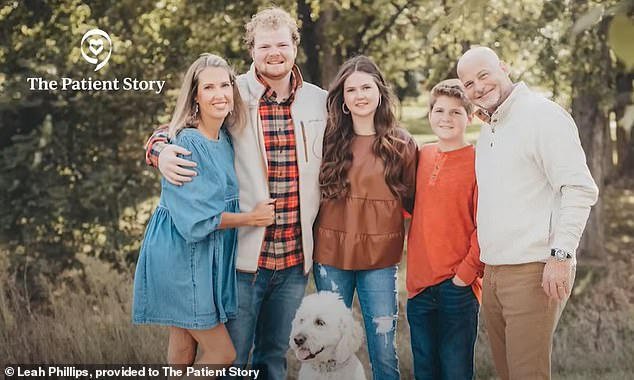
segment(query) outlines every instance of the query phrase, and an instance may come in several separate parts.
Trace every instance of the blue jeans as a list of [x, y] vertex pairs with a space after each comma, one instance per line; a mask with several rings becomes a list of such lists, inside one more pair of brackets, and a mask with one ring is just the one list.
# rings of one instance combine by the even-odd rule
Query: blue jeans
[[372, 270], [343, 270], [330, 266], [315, 263], [314, 270], [314, 277], [317, 290], [322, 291], [332, 291], [340, 294], [347, 307], [351, 307], [355, 290], [356, 289], [364, 322], [369, 354], [374, 380], [396, 380], [400, 378], [398, 359], [396, 349], [396, 330], [398, 315], [398, 307], [396, 283], [397, 266]]
[[465, 380], [474, 378], [474, 354], [478, 323], [479, 304], [470, 286], [460, 287], [453, 284], [451, 278], [429, 288], [407, 301], [407, 317], [410, 328], [415, 377], [418, 380], [450, 380], [458, 379]]
[[277, 271], [260, 268], [257, 273], [237, 272], [238, 292], [238, 311], [237, 318], [227, 321], [226, 326], [236, 351], [236, 365], [244, 365], [248, 363], [249, 355], [253, 347], [252, 364], [266, 370], [268, 380], [285, 380], [287, 371], [286, 355], [289, 348], [289, 340], [291, 329], [291, 323], [304, 295], [308, 277], [303, 274], [303, 265], [297, 265], [290, 268]]

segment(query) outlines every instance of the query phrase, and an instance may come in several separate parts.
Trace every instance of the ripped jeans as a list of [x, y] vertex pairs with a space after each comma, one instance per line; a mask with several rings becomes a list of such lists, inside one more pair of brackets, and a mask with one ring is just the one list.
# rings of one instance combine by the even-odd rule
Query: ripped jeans
[[351, 307], [355, 290], [356, 289], [364, 321], [368, 349], [374, 380], [396, 380], [400, 378], [398, 360], [396, 348], [396, 331], [398, 315], [397, 284], [397, 274], [398, 266], [371, 270], [343, 270], [330, 266], [315, 263], [313, 270], [316, 287], [318, 291], [332, 291], [340, 294], [346, 306]]

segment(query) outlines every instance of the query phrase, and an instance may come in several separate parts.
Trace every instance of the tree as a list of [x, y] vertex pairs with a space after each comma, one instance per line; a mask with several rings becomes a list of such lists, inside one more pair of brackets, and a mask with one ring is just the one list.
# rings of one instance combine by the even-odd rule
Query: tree
[[[95, 1], [88, 4], [73, 0], [61, 1], [10, 3], [0, 8], [0, 27], [7, 42], [0, 51], [0, 122], [2, 126], [0, 185], [4, 190], [0, 195], [0, 202], [6, 206], [0, 216], [0, 233], [3, 249], [10, 253], [13, 269], [25, 277], [29, 288], [37, 284], [37, 274], [53, 276], [62, 269], [78, 265], [75, 256], [77, 251], [92, 254], [119, 266], [135, 261], [144, 225], [158, 190], [157, 175], [144, 168], [142, 145], [154, 126], [167, 121], [176, 95], [181, 74], [202, 51], [214, 51], [246, 61], [239, 38], [227, 33], [226, 38], [212, 39], [226, 28], [238, 33], [250, 11], [247, 7], [241, 13], [231, 6], [227, 13], [216, 12], [221, 3], [188, 5], [181, 1], [155, 2], [151, 1], [119, 2]], [[132, 78], [142, 80], [159, 79], [167, 82], [163, 94], [138, 91], [97, 92], [83, 91], [33, 91], [26, 84], [29, 76], [59, 81], [61, 77], [98, 80]], [[84, 33], [95, 26], [107, 30], [115, 46], [108, 65], [96, 73], [81, 57], [79, 43]]]
[[[0, 30], [7, 43], [0, 47], [0, 185], [3, 189], [0, 200], [6, 209], [0, 216], [0, 248], [10, 253], [14, 269], [30, 280], [35, 272], [53, 275], [63, 268], [77, 265], [74, 254], [85, 251], [122, 267], [135, 260], [145, 223], [158, 194], [157, 173], [144, 167], [142, 145], [153, 127], [169, 120], [184, 70], [202, 51], [225, 55], [240, 73], [247, 69], [251, 60], [243, 42], [244, 24], [268, 1], [188, 2], [181, 0], [119, 2], [70, 0], [13, 2], [0, 6]], [[573, 106], [591, 166], [598, 154], [608, 155], [606, 135], [597, 132], [608, 110], [614, 107], [611, 67], [603, 29], [583, 32], [573, 46], [565, 36], [572, 23], [571, 8], [566, 1], [458, 0], [323, 0], [284, 0], [277, 3], [299, 19], [303, 39], [298, 62], [306, 79], [326, 88], [343, 61], [356, 54], [371, 55], [400, 94], [411, 93], [412, 83], [421, 79], [427, 89], [442, 79], [456, 76], [455, 65], [462, 52], [474, 45], [491, 46], [508, 62], [515, 80], [525, 80], [534, 88], [550, 92], [558, 103]], [[127, 77], [166, 80], [165, 88], [160, 95], [145, 92], [31, 91], [26, 83], [27, 77], [64, 78], [110, 79]], [[97, 26], [109, 32], [115, 47], [108, 65], [96, 73], [80, 56], [79, 42], [86, 31]], [[629, 156], [634, 161], [634, 141], [625, 130], [619, 130], [624, 144], [619, 156], [625, 168]], [[617, 83], [631, 86], [631, 71], [623, 71]], [[591, 221], [588, 231], [601, 227]], [[578, 18], [591, 3], [576, 12]], [[608, 91], [597, 96], [593, 88]]]
[[616, 147], [617, 167], [613, 168], [610, 164], [612, 157], [611, 150], [606, 150], [606, 179], [613, 180], [622, 176], [634, 174], [634, 133], [631, 129], [634, 125], [634, 93], [632, 89], [632, 83], [634, 79], [634, 45], [630, 37], [634, 32], [634, 19], [632, 15], [634, 8], [634, 1], [630, 0], [593, 3], [589, 3], [583, 12], [578, 13], [571, 32], [573, 39], [581, 33], [598, 28], [605, 30], [607, 23], [607, 44], [617, 61], [613, 68], [616, 78], [612, 87], [616, 90], [611, 101], [616, 123]]

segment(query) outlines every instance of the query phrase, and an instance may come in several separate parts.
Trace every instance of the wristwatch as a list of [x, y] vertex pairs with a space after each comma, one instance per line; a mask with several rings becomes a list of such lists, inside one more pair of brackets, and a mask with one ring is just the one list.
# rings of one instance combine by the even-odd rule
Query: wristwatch
[[557, 261], [564, 261], [572, 258], [572, 255], [568, 252], [562, 249], [558, 248], [554, 248], [552, 249], [551, 250], [551, 256], [556, 258]]

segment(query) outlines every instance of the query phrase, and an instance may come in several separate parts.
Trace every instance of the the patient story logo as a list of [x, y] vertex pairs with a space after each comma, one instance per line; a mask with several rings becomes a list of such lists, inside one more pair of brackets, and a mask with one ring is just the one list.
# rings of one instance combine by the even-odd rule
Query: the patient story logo
[[81, 42], [81, 53], [83, 58], [88, 62], [96, 66], [94, 71], [97, 71], [106, 65], [112, 53], [112, 42], [108, 33], [100, 29], [96, 28], [90, 30], [83, 35]]
[[[94, 79], [90, 76], [81, 78], [75, 78], [68, 76], [64, 76], [53, 79], [41, 77], [27, 77], [27, 83], [31, 91], [89, 91], [93, 92], [112, 91], [137, 91], [152, 92], [156, 94], [160, 94], [164, 88], [165, 80], [148, 80], [131, 77], [103, 79], [99, 78]], [[90, 64], [95, 66], [93, 71], [96, 72], [103, 68], [108, 63], [113, 51], [113, 42], [108, 33], [98, 28], [92, 28], [82, 35], [80, 49], [82, 58]], [[107, 69], [94, 75], [98, 77], [103, 76]], [[126, 53], [124, 51], [117, 54]]]

